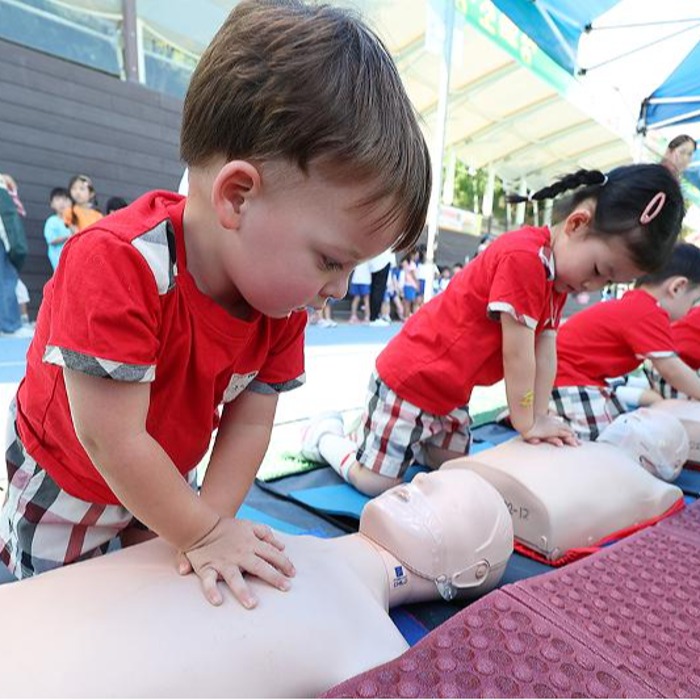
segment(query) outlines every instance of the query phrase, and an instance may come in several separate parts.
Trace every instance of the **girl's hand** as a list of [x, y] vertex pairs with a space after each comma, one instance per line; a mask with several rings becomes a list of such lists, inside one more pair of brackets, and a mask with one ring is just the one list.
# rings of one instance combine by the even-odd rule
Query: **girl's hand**
[[535, 417], [535, 421], [530, 429], [522, 434], [523, 439], [530, 444], [537, 444], [541, 442], [545, 442], [557, 446], [561, 446], [565, 445], [576, 446], [580, 444], [580, 442], [575, 435], [569, 426], [564, 423], [560, 418], [549, 415], [540, 415]]
[[[289, 578], [295, 576], [295, 570], [290, 560], [283, 554], [284, 544], [278, 540], [268, 526], [245, 520], [230, 518], [221, 518], [213, 529], [198, 542], [183, 553], [192, 569], [200, 579], [205, 597], [213, 605], [221, 605], [223, 598], [216, 582], [223, 579], [240, 603], [247, 608], [253, 608], [258, 602], [244, 579], [243, 573], [252, 574], [282, 591], [288, 590], [290, 586]], [[180, 573], [187, 574], [191, 570], [181, 560], [179, 568]]]

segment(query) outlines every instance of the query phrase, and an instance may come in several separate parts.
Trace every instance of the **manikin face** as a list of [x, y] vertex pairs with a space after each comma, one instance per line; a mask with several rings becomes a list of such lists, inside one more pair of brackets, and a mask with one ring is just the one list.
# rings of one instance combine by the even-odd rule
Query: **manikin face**
[[563, 224], [553, 244], [553, 251], [555, 262], [555, 287], [558, 292], [569, 293], [589, 292], [601, 289], [610, 282], [624, 283], [629, 282], [644, 274], [631, 260], [622, 236], [612, 236], [607, 240], [599, 236], [590, 234], [586, 217], [572, 218], [571, 214]]
[[309, 306], [320, 310], [328, 298], [340, 299], [346, 295], [350, 273], [356, 265], [390, 248], [401, 232], [396, 222], [377, 229], [376, 222], [392, 203], [381, 202], [374, 208], [358, 207], [370, 190], [366, 185], [333, 183], [313, 169], [308, 176], [290, 165], [275, 164], [272, 168], [261, 168], [260, 183], [242, 196], [239, 216], [234, 227], [224, 231], [219, 252], [224, 277], [229, 280], [232, 288], [253, 308], [273, 318], [283, 318], [293, 311]]
[[394, 487], [368, 503], [363, 511], [360, 524], [360, 532], [387, 550], [415, 574], [436, 582], [441, 593], [446, 597], [445, 590], [473, 589], [495, 581], [488, 574], [506, 562], [512, 551], [513, 532], [511, 517], [500, 494], [483, 479], [471, 471], [454, 469], [417, 475], [411, 483]]
[[688, 434], [680, 420], [672, 414], [662, 410], [654, 410], [650, 408], [641, 408], [619, 416], [602, 431], [598, 441], [618, 446], [651, 473], [664, 480], [671, 481], [677, 477], [688, 457], [690, 451]]

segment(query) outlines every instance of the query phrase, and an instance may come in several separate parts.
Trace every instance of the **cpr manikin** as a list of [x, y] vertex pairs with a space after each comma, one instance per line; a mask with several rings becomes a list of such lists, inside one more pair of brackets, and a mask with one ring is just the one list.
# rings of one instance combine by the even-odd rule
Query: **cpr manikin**
[[688, 460], [690, 464], [696, 468], [700, 465], [700, 402], [688, 399], [669, 399], [667, 400], [659, 401], [651, 406], [652, 410], [670, 414], [680, 420], [687, 433], [689, 441], [689, 449]]
[[641, 408], [619, 416], [601, 432], [598, 441], [618, 446], [642, 465], [645, 469], [655, 476], [666, 481], [672, 481], [677, 478], [688, 458], [689, 452], [689, 442], [686, 430], [680, 420], [670, 412], [654, 410], [650, 408]]
[[329, 540], [277, 533], [297, 571], [290, 591], [283, 593], [254, 578], [249, 580], [260, 602], [254, 610], [245, 610], [222, 585], [225, 602], [218, 608], [206, 603], [195, 576], [180, 577], [173, 568], [173, 552], [163, 540], [156, 540], [0, 588], [3, 633], [0, 642], [0, 656], [5, 673], [0, 688], [0, 696], [243, 697], [315, 697], [340, 681], [399, 656], [408, 646], [387, 615], [388, 606], [433, 599], [480, 595], [498, 583], [512, 550], [512, 521], [502, 498], [486, 481], [469, 471], [424, 474], [408, 485], [389, 490], [366, 507], [359, 533]]
[[676, 487], [658, 479], [642, 468], [637, 460], [618, 447], [601, 442], [585, 442], [578, 446], [555, 447], [547, 444], [530, 445], [519, 438], [514, 439], [470, 457], [452, 460], [444, 464], [440, 470], [469, 469], [487, 479], [502, 495], [512, 516], [516, 541], [548, 561], [555, 562], [574, 556], [611, 535], [660, 517], [682, 500], [682, 492]]

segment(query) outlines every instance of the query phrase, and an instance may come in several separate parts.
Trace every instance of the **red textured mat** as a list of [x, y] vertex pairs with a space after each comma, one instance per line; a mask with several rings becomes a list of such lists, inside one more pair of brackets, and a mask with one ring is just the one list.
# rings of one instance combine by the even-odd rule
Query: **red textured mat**
[[700, 503], [695, 503], [676, 516], [565, 568], [511, 584], [482, 598], [437, 628], [397, 660], [349, 680], [328, 691], [323, 697], [700, 697]]
[[590, 650], [557, 626], [502, 591], [495, 591], [448, 620], [396, 660], [353, 678], [327, 691], [324, 697], [382, 698], [443, 697], [654, 697], [649, 688], [623, 673], [602, 656]]
[[[619, 669], [628, 673], [664, 697], [700, 697], [700, 548], [686, 538], [680, 538], [662, 526], [655, 526], [583, 561], [577, 562], [560, 571], [513, 584], [504, 590], [569, 633], [588, 648], [602, 655]], [[680, 531], [683, 521], [672, 525]]]
[[658, 527], [662, 530], [687, 540], [700, 546], [700, 501], [695, 501], [679, 513], [660, 523]]

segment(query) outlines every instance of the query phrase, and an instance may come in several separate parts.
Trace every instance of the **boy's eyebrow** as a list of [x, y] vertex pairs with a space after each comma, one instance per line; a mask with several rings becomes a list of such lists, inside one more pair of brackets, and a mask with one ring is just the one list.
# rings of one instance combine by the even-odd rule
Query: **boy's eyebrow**
[[351, 261], [358, 261], [363, 259], [363, 254], [357, 250], [353, 248], [347, 248], [334, 245], [330, 244], [329, 247], [329, 252], [331, 252], [337, 257], [341, 259], [347, 259]]

